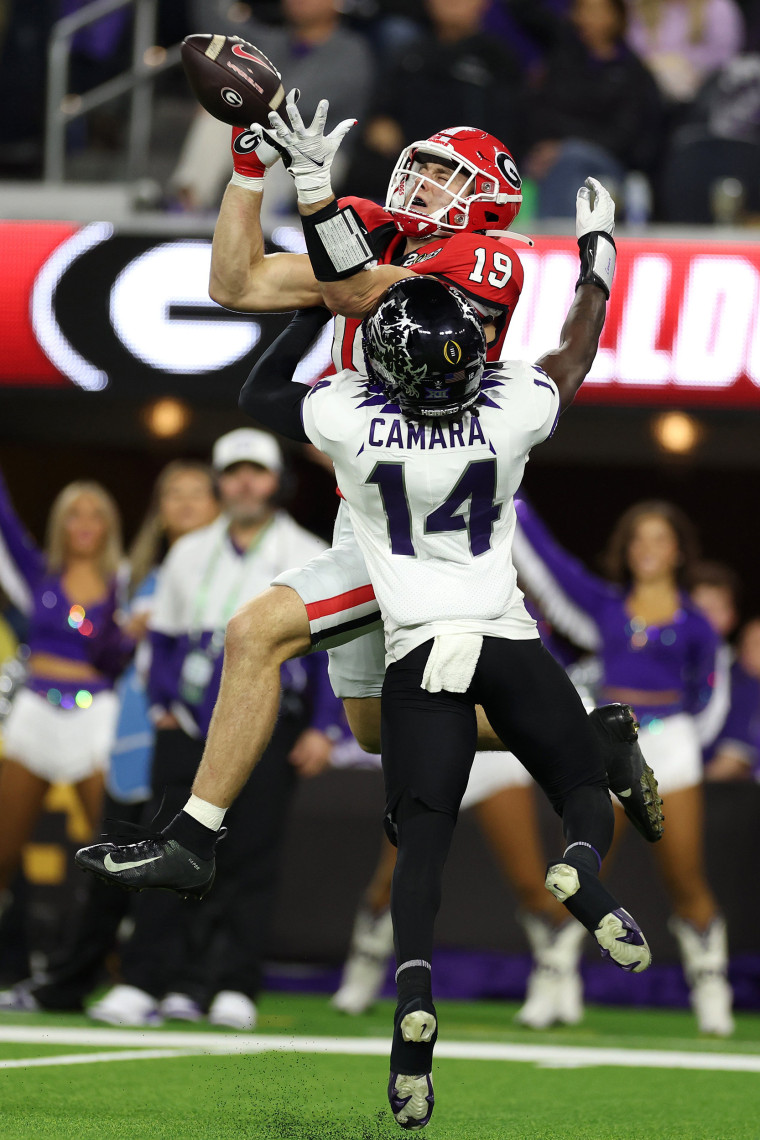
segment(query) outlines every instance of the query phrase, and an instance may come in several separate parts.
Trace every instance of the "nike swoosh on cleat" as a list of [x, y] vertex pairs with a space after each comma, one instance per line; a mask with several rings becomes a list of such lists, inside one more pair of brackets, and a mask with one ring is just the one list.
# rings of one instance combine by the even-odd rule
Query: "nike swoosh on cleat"
[[110, 853], [104, 857], [104, 868], [109, 871], [116, 872], [139, 867], [156, 861], [161, 858], [161, 855], [141, 860], [122, 863], [116, 863], [113, 859]]

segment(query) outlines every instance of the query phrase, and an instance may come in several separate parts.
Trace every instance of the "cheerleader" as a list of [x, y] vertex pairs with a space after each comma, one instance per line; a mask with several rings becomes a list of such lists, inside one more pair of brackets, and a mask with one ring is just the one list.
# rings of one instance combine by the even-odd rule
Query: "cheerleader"
[[104, 777], [113, 738], [117, 708], [113, 686], [129, 657], [133, 642], [118, 625], [118, 570], [122, 554], [118, 509], [109, 494], [96, 482], [74, 482], [65, 487], [55, 499], [49, 517], [45, 551], [38, 550], [17, 517], [0, 476], [0, 584], [29, 621], [27, 681], [16, 697], [4, 728], [4, 757], [0, 770], [0, 891], [7, 889], [40, 814], [48, 785], [59, 782], [74, 784], [88, 822], [93, 830], [100, 819]]
[[663, 837], [652, 849], [674, 910], [669, 926], [678, 943], [700, 1031], [726, 1037], [733, 1031], [732, 994], [727, 978], [728, 953], [725, 924], [705, 876], [703, 850], [703, 805], [701, 739], [709, 739], [726, 713], [729, 685], [719, 638], [684, 590], [697, 549], [691, 523], [677, 507], [661, 501], [643, 502], [629, 508], [617, 523], [609, 543], [606, 562], [610, 582], [595, 576], [560, 547], [526, 501], [516, 502], [519, 522], [513, 548], [515, 564], [523, 581], [558, 631], [571, 636], [580, 618], [592, 619], [602, 668], [601, 697], [605, 701], [632, 705], [641, 724], [639, 738], [643, 754], [658, 778], [667, 820]]

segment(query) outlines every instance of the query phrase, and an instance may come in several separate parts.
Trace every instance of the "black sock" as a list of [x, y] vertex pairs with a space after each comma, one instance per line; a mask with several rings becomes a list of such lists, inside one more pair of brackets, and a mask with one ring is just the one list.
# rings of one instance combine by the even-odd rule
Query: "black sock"
[[434, 1008], [432, 999], [431, 978], [431, 970], [426, 966], [409, 966], [402, 970], [397, 979], [398, 1001], [394, 1017], [394, 1031], [391, 1050], [390, 1067], [392, 1072], [409, 1075], [420, 1075], [432, 1071], [433, 1052], [438, 1033], [437, 1026], [430, 1042], [410, 1042], [404, 1040], [400, 1027], [401, 1021], [409, 1013], [419, 1009], [433, 1014]]
[[412, 997], [429, 997], [432, 1001], [431, 971], [428, 966], [409, 966], [402, 970], [397, 979], [398, 1005], [402, 1005]]
[[162, 834], [174, 840], [200, 858], [206, 860], [213, 858], [216, 842], [219, 837], [219, 832], [202, 824], [183, 810], [170, 821], [170, 823], [163, 829]]
[[580, 889], [563, 903], [566, 909], [592, 933], [605, 915], [621, 906], [599, 879], [597, 872], [598, 863], [595, 857], [592, 870], [585, 854], [575, 854], [585, 850], [581, 847], [575, 847], [558, 861], [574, 867], [577, 871], [580, 883]]

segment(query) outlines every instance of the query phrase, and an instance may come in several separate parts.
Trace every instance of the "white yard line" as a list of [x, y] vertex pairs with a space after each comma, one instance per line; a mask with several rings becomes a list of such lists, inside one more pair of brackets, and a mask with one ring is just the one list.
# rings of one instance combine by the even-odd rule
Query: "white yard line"
[[6, 1069], [63, 1065], [86, 1064], [102, 1062], [141, 1060], [148, 1059], [171, 1058], [182, 1056], [193, 1055], [192, 1051], [160, 1049], [137, 1049], [111, 1052], [53, 1055], [36, 1058], [28, 1058], [8, 1060], [0, 1060], [0, 1069]]
[[[366, 1056], [386, 1056], [389, 1050], [389, 1040], [384, 1038], [316, 1037], [312, 1038], [289, 1035], [217, 1034], [179, 1031], [47, 1027], [43, 1026], [0, 1026], [0, 1043], [38, 1044], [70, 1046], [135, 1047], [176, 1050], [178, 1054], [242, 1054], [274, 1051], [294, 1053]], [[530, 1063], [545, 1067], [618, 1067], [682, 1069], [760, 1073], [760, 1054], [694, 1052], [659, 1049], [641, 1049], [477, 1042], [439, 1041], [435, 1051], [437, 1059], [484, 1060]], [[102, 1060], [115, 1059], [113, 1055], [105, 1054]], [[128, 1059], [122, 1053], [118, 1059]]]

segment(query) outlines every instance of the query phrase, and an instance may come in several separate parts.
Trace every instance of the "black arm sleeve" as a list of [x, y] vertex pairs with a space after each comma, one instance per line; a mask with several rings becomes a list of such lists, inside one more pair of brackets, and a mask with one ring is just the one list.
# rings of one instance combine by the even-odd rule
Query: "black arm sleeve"
[[285, 329], [260, 357], [242, 388], [238, 403], [241, 409], [264, 426], [290, 439], [304, 443], [309, 442], [302, 425], [300, 404], [310, 389], [307, 385], [293, 382], [292, 377], [299, 362], [332, 314], [322, 307], [314, 307], [297, 313]]

